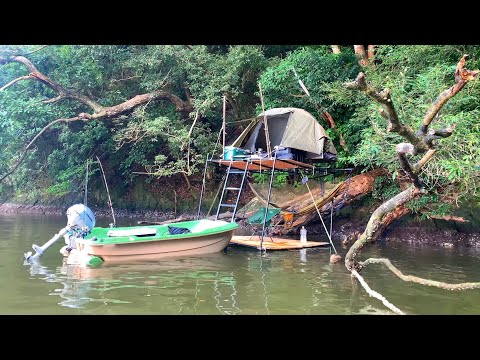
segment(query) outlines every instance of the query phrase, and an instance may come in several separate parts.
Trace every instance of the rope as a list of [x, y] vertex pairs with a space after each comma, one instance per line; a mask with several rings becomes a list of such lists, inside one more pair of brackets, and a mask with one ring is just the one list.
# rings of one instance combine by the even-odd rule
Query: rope
[[306, 185], [308, 190], [316, 209], [323, 226], [331, 245], [335, 252], [336, 255], [337, 253], [336, 249], [333, 243], [330, 235], [327, 229], [320, 212], [318, 208], [312, 193], [308, 185], [308, 178], [309, 177], [305, 176], [302, 181]]
[[103, 167], [97, 155], [97, 160], [100, 166], [101, 171], [103, 176], [104, 183], [105, 185], [108, 198], [108, 207], [111, 209], [113, 221], [113, 225], [114, 227], [116, 226], [116, 222], [113, 208], [110, 195]]

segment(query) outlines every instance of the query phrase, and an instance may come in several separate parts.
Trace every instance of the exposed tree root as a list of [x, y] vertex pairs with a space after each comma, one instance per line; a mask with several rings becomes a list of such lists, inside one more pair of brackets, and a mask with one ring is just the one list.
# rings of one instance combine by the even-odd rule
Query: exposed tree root
[[480, 282], [471, 282], [467, 283], [451, 284], [443, 282], [433, 280], [425, 279], [415, 276], [411, 275], [405, 275], [397, 268], [391, 263], [389, 259], [385, 258], [370, 258], [359, 264], [363, 267], [369, 264], [376, 264], [380, 263], [383, 264], [396, 275], [401, 279], [407, 282], [411, 282], [421, 284], [423, 285], [436, 287], [448, 290], [460, 290], [480, 288]]
[[377, 292], [371, 289], [360, 274], [355, 270], [352, 270], [352, 276], [356, 277], [367, 292], [370, 296], [374, 297], [381, 301], [388, 308], [395, 313], [400, 315], [404, 315], [406, 314], [392, 304], [383, 296]]

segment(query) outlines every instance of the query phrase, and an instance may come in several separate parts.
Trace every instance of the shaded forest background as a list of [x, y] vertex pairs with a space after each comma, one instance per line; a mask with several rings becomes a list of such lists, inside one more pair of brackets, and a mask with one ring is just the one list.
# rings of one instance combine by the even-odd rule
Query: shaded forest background
[[[377, 45], [370, 60], [358, 56], [353, 45], [330, 46], [244, 45], [79, 46], [0, 46], [0, 58], [23, 55], [31, 61], [39, 71], [69, 91], [85, 95], [103, 107], [115, 106], [137, 95], [161, 91], [160, 95], [116, 117], [60, 123], [50, 128], [37, 140], [16, 172], [0, 182], [0, 202], [69, 206], [76, 202], [82, 202], [86, 159], [100, 158], [105, 169], [115, 207], [133, 210], [170, 210], [174, 207], [182, 211], [196, 212], [206, 154], [220, 153], [223, 97], [227, 99], [227, 143], [234, 139], [249, 122], [242, 121], [261, 112], [258, 83], [262, 84], [265, 107], [299, 107], [307, 110], [326, 128], [338, 151], [338, 167], [355, 167], [355, 174], [378, 168], [387, 169], [389, 174], [376, 178], [374, 190], [363, 200], [363, 204], [382, 202], [400, 192], [404, 181], [394, 146], [403, 140], [397, 134], [387, 132], [386, 120], [380, 116], [377, 105], [360, 94], [347, 90], [343, 83], [355, 79], [360, 70], [364, 72], [373, 86], [390, 88], [400, 120], [414, 128], [439, 93], [451, 86], [457, 63], [463, 54], [469, 54], [469, 68], [480, 69], [480, 46], [399, 46]], [[444, 106], [435, 120], [439, 127], [456, 124], [454, 135], [442, 140], [435, 157], [425, 167], [420, 175], [429, 194], [407, 204], [412, 211], [424, 217], [458, 213], [473, 219], [479, 205], [480, 151], [480, 88], [474, 81]], [[26, 79], [7, 86], [13, 80], [29, 74], [28, 68], [17, 62], [6, 62], [0, 65], [0, 177], [13, 166], [26, 146], [43, 127], [58, 118], [70, 118], [92, 110], [73, 97], [63, 97], [41, 82]], [[89, 204], [105, 208], [107, 199], [98, 168], [92, 166], [89, 178]], [[213, 197], [223, 174], [211, 172], [206, 196]], [[312, 96], [306, 96], [299, 85], [294, 69]]]

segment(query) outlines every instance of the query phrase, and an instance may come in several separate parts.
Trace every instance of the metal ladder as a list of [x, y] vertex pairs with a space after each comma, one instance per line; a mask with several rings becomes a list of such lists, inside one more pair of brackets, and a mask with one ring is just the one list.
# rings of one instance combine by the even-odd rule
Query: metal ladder
[[[222, 207], [227, 208], [233, 208], [232, 218], [231, 218], [230, 222], [234, 222], [237, 210], [240, 197], [248, 170], [249, 160], [245, 161], [245, 166], [244, 170], [233, 168], [232, 169], [233, 157], [228, 167], [221, 197], [219, 203], [215, 219], [217, 220], [220, 213], [220, 210]], [[228, 186], [229, 180], [231, 174], [241, 174], [242, 178], [240, 187], [236, 187]], [[227, 201], [229, 191], [238, 191], [235, 202], [234, 204], [224, 203], [224, 201]]]

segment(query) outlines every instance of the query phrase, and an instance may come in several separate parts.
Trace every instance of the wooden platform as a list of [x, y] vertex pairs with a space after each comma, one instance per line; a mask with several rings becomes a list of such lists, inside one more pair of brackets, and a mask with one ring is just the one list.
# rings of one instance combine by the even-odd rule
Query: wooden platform
[[[327, 242], [321, 242], [307, 241], [307, 244], [303, 246], [301, 245], [299, 240], [274, 237], [271, 238], [265, 235], [263, 243], [263, 247], [268, 250], [289, 250], [306, 248], [326, 246], [331, 245]], [[251, 236], [233, 236], [229, 244], [248, 247], [260, 249], [260, 238], [258, 235]]]
[[[245, 160], [236, 160], [232, 161], [228, 160], [211, 160], [211, 161], [227, 167], [231, 164], [231, 167], [234, 168], [244, 170], [248, 163], [248, 171], [261, 171], [268, 170], [272, 169], [274, 160], [272, 159], [252, 159], [252, 162], [249, 163]], [[287, 171], [289, 170], [301, 168], [308, 169], [313, 169], [312, 165], [304, 163], [289, 159], [277, 159], [275, 163], [275, 170], [283, 170]]]

